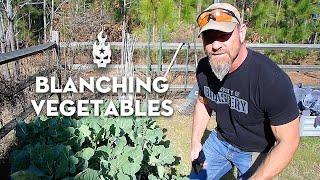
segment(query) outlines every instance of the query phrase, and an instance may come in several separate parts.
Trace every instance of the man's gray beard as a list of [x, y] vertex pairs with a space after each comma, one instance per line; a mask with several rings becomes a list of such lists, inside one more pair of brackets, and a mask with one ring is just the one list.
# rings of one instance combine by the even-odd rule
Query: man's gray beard
[[225, 61], [218, 61], [213, 59], [213, 61], [212, 58], [213, 58], [212, 55], [207, 56], [209, 57], [209, 61], [211, 66], [211, 68], [213, 72], [220, 81], [222, 81], [225, 76], [229, 73], [231, 66], [231, 60]]

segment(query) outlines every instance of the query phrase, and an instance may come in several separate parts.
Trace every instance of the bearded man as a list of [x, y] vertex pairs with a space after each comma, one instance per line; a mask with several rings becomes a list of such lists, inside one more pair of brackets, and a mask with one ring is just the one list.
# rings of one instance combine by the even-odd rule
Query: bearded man
[[[299, 145], [299, 114], [291, 82], [288, 76], [269, 58], [246, 47], [245, 38], [247, 27], [242, 22], [239, 11], [231, 5], [226, 3], [214, 3], [198, 16], [197, 22], [199, 26], [205, 52], [207, 56], [199, 61], [196, 74], [199, 90], [199, 95], [195, 107], [193, 118], [193, 124], [191, 144], [191, 161], [196, 162], [203, 149], [204, 160], [203, 169], [198, 173], [191, 172], [190, 179], [219, 179], [234, 166], [238, 171], [237, 175], [239, 179], [271, 179], [277, 176], [291, 161]], [[217, 127], [211, 133], [202, 147], [201, 140], [213, 110], [216, 112]]]

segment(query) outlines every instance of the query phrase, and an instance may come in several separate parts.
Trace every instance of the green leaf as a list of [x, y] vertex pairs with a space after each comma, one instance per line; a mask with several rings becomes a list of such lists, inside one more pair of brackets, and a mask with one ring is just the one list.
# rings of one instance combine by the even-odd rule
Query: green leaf
[[106, 117], [102, 117], [99, 121], [96, 122], [103, 128], [107, 130], [109, 130], [111, 125], [113, 124], [112, 121], [114, 120]]
[[152, 174], [151, 173], [148, 177], [148, 180], [158, 180], [158, 178]]
[[57, 165], [56, 163], [56, 168], [53, 170], [55, 171], [54, 174], [56, 178], [60, 178], [64, 177], [68, 174], [69, 170], [69, 160], [66, 158], [62, 156], [61, 157], [63, 158], [59, 158]]
[[107, 170], [109, 170], [108, 174], [111, 176], [115, 176], [119, 169], [119, 167], [117, 167], [118, 161], [115, 159], [111, 159], [113, 160], [108, 161], [108, 166], [106, 166], [110, 168]]
[[91, 148], [85, 148], [81, 150], [82, 151], [76, 153], [76, 156], [79, 157], [84, 158], [82, 159], [89, 160], [94, 154], [95, 150]]
[[104, 140], [103, 137], [105, 133], [105, 130], [104, 129], [100, 129], [100, 130], [95, 137], [94, 141], [98, 143], [101, 143], [99, 142]]
[[88, 164], [89, 164], [87, 160], [81, 159], [80, 159], [78, 164], [77, 165], [77, 169], [82, 170], [84, 170], [88, 168]]
[[70, 167], [69, 172], [72, 174], [76, 172], [77, 170], [76, 165], [74, 164], [70, 164]]
[[30, 165], [28, 169], [25, 171], [27, 171], [39, 177], [45, 176], [45, 173], [36, 167], [32, 165]]
[[165, 150], [161, 152], [159, 158], [163, 163], [167, 164], [171, 164], [175, 161], [174, 154], [170, 149], [166, 148]]
[[149, 161], [150, 165], [158, 165], [163, 164], [161, 159], [159, 157], [160, 154], [165, 151], [166, 148], [162, 145], [158, 145], [160, 146], [154, 146], [152, 147], [152, 151], [150, 155], [150, 159]]
[[123, 137], [118, 138], [115, 143], [116, 144], [114, 150], [113, 148], [113, 153], [117, 155], [120, 155], [123, 151], [123, 150], [127, 143], [126, 138], [122, 136]]
[[74, 177], [66, 177], [61, 180], [74, 180]]
[[99, 175], [100, 175], [98, 171], [93, 169], [88, 168], [88, 169], [85, 170], [81, 172], [75, 176], [75, 180], [96, 180], [100, 179]]
[[72, 127], [68, 127], [65, 131], [65, 135], [69, 136], [67, 137], [74, 136], [75, 130], [76, 129]]
[[[28, 151], [29, 150], [15, 150], [17, 151], [13, 151], [10, 156], [11, 158], [11, 167], [13, 171], [15, 171], [25, 169], [30, 165], [30, 155]], [[23, 149], [27, 149], [27, 147]]]
[[91, 131], [90, 131], [88, 126], [86, 125], [81, 125], [79, 129], [78, 130], [83, 133], [83, 134], [85, 137], [89, 137], [91, 133]]
[[72, 119], [69, 117], [63, 117], [61, 120], [62, 125], [68, 127], [73, 127], [77, 128], [75, 127], [80, 127], [82, 123], [81, 122], [81, 121], [73, 119]]
[[121, 118], [117, 118], [115, 123], [117, 127], [121, 128], [124, 132], [129, 133], [131, 130], [132, 132], [133, 121], [132, 117], [123, 118], [123, 117]]
[[39, 117], [41, 121], [47, 121], [49, 118], [46, 116], [41, 116]]
[[96, 150], [96, 151], [100, 151], [104, 152], [108, 154], [112, 152], [112, 151], [111, 147], [105, 146], [100, 146], [102, 147], [98, 147]]
[[150, 130], [148, 129], [145, 136], [146, 138], [147, 139], [153, 143], [159, 142], [161, 141], [163, 137], [163, 133], [161, 129], [160, 128], [156, 128], [158, 129]]
[[79, 163], [79, 159], [74, 156], [70, 156], [70, 158], [69, 159], [71, 164], [78, 164]]
[[76, 139], [76, 143], [80, 148], [82, 145], [85, 141], [85, 136], [84, 138], [83, 134], [79, 135]]
[[89, 125], [90, 129], [92, 129], [96, 134], [100, 132], [101, 128], [100, 125], [96, 122], [100, 120], [99, 119], [95, 119], [94, 121], [91, 121]]
[[16, 126], [16, 135], [18, 139], [23, 140], [27, 138], [28, 136], [27, 124], [24, 122], [18, 122], [18, 124]]
[[56, 118], [51, 118], [47, 120], [48, 125], [52, 127], [53, 126], [57, 126], [58, 124], [57, 123], [58, 119]]
[[153, 166], [157, 165], [158, 164], [162, 161], [160, 160], [154, 156], [151, 155], [149, 158], [149, 164]]
[[124, 174], [120, 172], [117, 174], [117, 179], [122, 180], [130, 180], [130, 177], [129, 176]]
[[138, 137], [134, 139], [134, 143], [137, 145], [144, 145], [145, 141], [146, 140], [142, 137]]
[[135, 147], [131, 152], [131, 155], [128, 157], [130, 157], [135, 161], [133, 162], [140, 163], [143, 159], [143, 154], [142, 147], [140, 146]]
[[56, 129], [52, 128], [51, 127], [48, 131], [48, 133], [51, 137], [55, 138], [58, 137], [58, 133]]
[[122, 170], [125, 174], [133, 176], [135, 176], [135, 172], [136, 174], [140, 169], [141, 168], [140, 163], [126, 163], [122, 168]]
[[151, 155], [154, 156], [158, 156], [161, 152], [165, 151], [166, 148], [162, 145], [157, 145], [156, 147], [156, 145], [152, 147], [152, 151]]
[[41, 179], [34, 174], [30, 172], [26, 171], [19, 171], [17, 172], [16, 172], [10, 175], [13, 180], [39, 180]]
[[118, 169], [120, 169], [125, 165], [130, 163], [129, 158], [128, 160], [128, 156], [124, 155], [119, 155], [118, 157], [117, 155], [116, 162], [117, 162], [116, 165]]
[[157, 166], [157, 168], [158, 174], [160, 178], [164, 178], [163, 177], [165, 173], [165, 168], [162, 166]]

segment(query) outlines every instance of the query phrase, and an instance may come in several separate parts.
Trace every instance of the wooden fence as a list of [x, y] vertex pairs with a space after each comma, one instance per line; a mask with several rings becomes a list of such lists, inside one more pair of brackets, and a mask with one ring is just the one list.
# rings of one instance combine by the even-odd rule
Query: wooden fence
[[[60, 54], [60, 49], [70, 48], [73, 49], [92, 49], [93, 42], [75, 42], [67, 43], [65, 42], [59, 43], [58, 32], [54, 32], [55, 36], [53, 37], [51, 42], [7, 53], [0, 54], [0, 65], [4, 65], [12, 62], [19, 61], [20, 59], [50, 50], [55, 50], [56, 56], [51, 58], [56, 58], [56, 63], [54, 68], [44, 70], [33, 75], [18, 83], [17, 89], [22, 90], [35, 83], [35, 76], [47, 76], [51, 73], [56, 71], [59, 76], [59, 82], [61, 82], [60, 70], [62, 70], [67, 67], [72, 69], [81, 71], [86, 70], [90, 71], [98, 69], [95, 64], [81, 64], [61, 65]], [[170, 86], [170, 91], [187, 91], [192, 90], [193, 84], [188, 84], [187, 76], [189, 72], [195, 72], [196, 66], [197, 65], [189, 64], [187, 57], [185, 64], [177, 64], [173, 63], [172, 68], [170, 65], [160, 64], [134, 65], [135, 71], [161, 71], [162, 73], [166, 71], [177, 72], [185, 72], [185, 80], [184, 84], [175, 84]], [[297, 50], [295, 49], [313, 50], [320, 51], [320, 44], [248, 44], [249, 47], [256, 50]], [[202, 44], [198, 43], [183, 43], [181, 47], [181, 43], [162, 43], [161, 48], [164, 50], [176, 50], [177, 48], [189, 50], [192, 46], [195, 51], [202, 49]], [[280, 65], [280, 67], [286, 71], [306, 72], [313, 71], [320, 71], [320, 65]], [[13, 129], [14, 129], [17, 123], [17, 118], [15, 118], [0, 129], [0, 140]], [[136, 43], [135, 49], [143, 48], [156, 49], [160, 48], [160, 43], [149, 44], [147, 43]], [[121, 49], [122, 42], [111, 42], [111, 48]], [[119, 69], [121, 65], [119, 64], [112, 64], [107, 67], [107, 69]], [[22, 118], [24, 118], [33, 112], [29, 109], [29, 110], [21, 113]], [[174, 57], [171, 62], [175, 61]], [[59, 97], [60, 101], [61, 97]]]

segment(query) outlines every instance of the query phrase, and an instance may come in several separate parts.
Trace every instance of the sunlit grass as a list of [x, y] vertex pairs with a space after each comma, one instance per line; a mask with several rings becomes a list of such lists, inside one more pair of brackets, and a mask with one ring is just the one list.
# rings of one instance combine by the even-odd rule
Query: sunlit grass
[[294, 158], [294, 159], [289, 166], [280, 175], [280, 179], [312, 179], [312, 180], [316, 179], [320, 179], [320, 137], [302, 137], [301, 140], [300, 146]]

